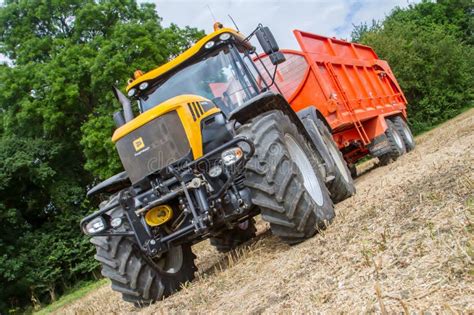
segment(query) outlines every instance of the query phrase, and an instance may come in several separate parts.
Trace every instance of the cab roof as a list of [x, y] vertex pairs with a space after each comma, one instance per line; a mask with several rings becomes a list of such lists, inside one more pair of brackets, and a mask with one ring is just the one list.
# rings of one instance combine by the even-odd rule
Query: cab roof
[[158, 67], [142, 75], [130, 82], [126, 88], [127, 92], [132, 88], [145, 81], [152, 80], [157, 78], [169, 72], [185, 62], [198, 53], [203, 48], [206, 43], [222, 33], [230, 33], [237, 39], [241, 41], [245, 41], [245, 37], [239, 32], [233, 29], [229, 28], [221, 28], [207, 35], [198, 41], [191, 47], [178, 56], [174, 59], [161, 66]]

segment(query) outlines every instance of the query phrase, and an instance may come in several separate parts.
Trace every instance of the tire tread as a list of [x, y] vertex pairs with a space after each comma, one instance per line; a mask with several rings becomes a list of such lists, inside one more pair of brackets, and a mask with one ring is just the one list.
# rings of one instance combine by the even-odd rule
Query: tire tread
[[[250, 139], [255, 145], [255, 154], [247, 164], [245, 185], [251, 190], [253, 203], [261, 208], [262, 219], [270, 223], [272, 232], [288, 244], [298, 243], [314, 235], [320, 227], [325, 226], [324, 220], [330, 221], [335, 217], [332, 203], [324, 184], [321, 188], [325, 197], [322, 211], [315, 211], [318, 207], [304, 187], [302, 175], [292, 160], [283, 142], [282, 131], [284, 129], [298, 140], [307, 153], [310, 147], [305, 137], [301, 135], [288, 116], [284, 115], [281, 111], [273, 110], [260, 115], [240, 127], [237, 133]], [[318, 216], [317, 213], [324, 213], [323, 217]], [[289, 166], [285, 173], [284, 166]]]

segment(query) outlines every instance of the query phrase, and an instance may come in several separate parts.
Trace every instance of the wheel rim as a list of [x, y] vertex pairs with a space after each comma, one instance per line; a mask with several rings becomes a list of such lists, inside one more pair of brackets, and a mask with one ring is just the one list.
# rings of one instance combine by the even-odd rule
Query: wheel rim
[[392, 130], [393, 137], [397, 146], [398, 146], [398, 148], [402, 149], [403, 147], [403, 141], [399, 134], [396, 130]]
[[343, 163], [344, 163], [341, 158], [339, 154], [338, 150], [333, 143], [330, 143], [328, 146], [330, 154], [332, 158], [335, 163], [337, 168], [345, 181], [348, 182], [349, 180], [349, 175], [346, 170]]
[[289, 152], [290, 156], [295, 163], [299, 169], [303, 177], [304, 182], [304, 186], [313, 200], [315, 201], [317, 205], [322, 206], [324, 201], [323, 200], [323, 195], [318, 178], [313, 167], [306, 154], [290, 134], [286, 134], [284, 138], [286, 146]]
[[183, 264], [183, 251], [181, 246], [172, 246], [168, 252], [164, 253], [161, 257], [152, 259], [154, 263], [159, 270], [166, 273], [173, 274], [179, 272]]
[[411, 133], [406, 124], [403, 124], [403, 128], [402, 129], [406, 139], [409, 144], [412, 144], [413, 142], [413, 137]]

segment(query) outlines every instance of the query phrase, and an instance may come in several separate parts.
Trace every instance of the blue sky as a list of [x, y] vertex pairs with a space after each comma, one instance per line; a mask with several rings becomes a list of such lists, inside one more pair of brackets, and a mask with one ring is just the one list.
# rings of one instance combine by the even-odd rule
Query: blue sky
[[180, 26], [189, 25], [203, 29], [208, 33], [212, 31], [213, 17], [227, 26], [233, 26], [227, 14], [231, 14], [242, 32], [250, 33], [259, 22], [270, 27], [282, 48], [297, 48], [297, 44], [292, 35], [292, 29], [299, 29], [323, 35], [345, 39], [349, 39], [354, 24], [358, 25], [362, 22], [369, 22], [382, 19], [396, 6], [406, 7], [410, 3], [419, 1], [407, 0], [311, 0], [215, 0], [143, 0], [140, 2], [151, 2], [156, 4], [158, 13], [163, 19], [163, 25], [169, 25], [172, 21]]

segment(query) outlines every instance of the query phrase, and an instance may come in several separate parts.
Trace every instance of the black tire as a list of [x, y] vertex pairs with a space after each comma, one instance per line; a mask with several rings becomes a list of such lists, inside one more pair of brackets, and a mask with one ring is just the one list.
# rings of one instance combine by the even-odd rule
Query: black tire
[[[255, 153], [246, 166], [246, 177], [245, 184], [251, 191], [253, 203], [261, 209], [262, 219], [269, 222], [273, 234], [279, 237], [288, 244], [295, 244], [313, 236], [318, 230], [326, 227], [335, 217], [334, 207], [326, 187], [318, 169], [318, 160], [308, 141], [298, 130], [296, 126], [289, 118], [280, 111], [275, 110], [261, 114], [239, 128], [237, 133], [253, 141], [256, 149]], [[303, 174], [297, 163], [302, 163], [301, 159], [305, 159], [307, 173]], [[311, 175], [314, 180], [305, 182]], [[295, 155], [295, 152], [301, 152], [305, 155]], [[306, 189], [307, 185], [311, 190]]]
[[331, 195], [331, 198], [334, 203], [340, 202], [352, 196], [356, 193], [356, 190], [351, 173], [343, 156], [336, 144], [329, 129], [324, 122], [319, 119], [316, 119], [316, 124], [323, 137], [324, 142], [328, 149], [330, 155], [333, 160], [335, 167], [334, 179], [327, 183], [326, 185]]
[[[174, 272], [171, 269], [163, 270], [156, 261], [145, 255], [138, 247], [134, 239], [130, 237], [120, 236], [99, 236], [91, 238], [91, 243], [95, 245], [97, 254], [93, 257], [102, 264], [102, 275], [111, 280], [113, 290], [122, 293], [123, 300], [131, 302], [140, 307], [148, 305], [165, 297], [180, 289], [183, 284], [193, 280], [194, 274], [197, 269], [194, 263], [196, 256], [192, 253], [191, 246], [186, 244], [171, 249], [181, 261], [180, 268]], [[113, 218], [114, 217], [123, 215], [123, 211], [119, 208], [111, 210]], [[126, 228], [126, 223], [124, 223], [124, 228]]]
[[[242, 223], [231, 230], [223, 231], [220, 235], [210, 238], [210, 244], [214, 246], [217, 251], [225, 253], [248, 241], [256, 236], [255, 220], [253, 218]], [[246, 225], [246, 227], [242, 228], [243, 225]]]
[[393, 161], [395, 161], [399, 156], [403, 155], [406, 151], [405, 145], [402, 138], [394, 124], [390, 119], [386, 119], [387, 127], [385, 134], [387, 138], [389, 145], [389, 151], [381, 156], [378, 157], [381, 165], [386, 165]]
[[398, 132], [402, 138], [406, 148], [407, 153], [408, 152], [412, 151], [415, 147], [416, 146], [414, 137], [409, 127], [403, 118], [399, 116], [394, 116], [396, 117], [391, 117], [391, 119], [395, 126]]
[[355, 164], [350, 164], [349, 166], [348, 164], [349, 171], [350, 169], [351, 177], [354, 179], [358, 177], [357, 168]]

